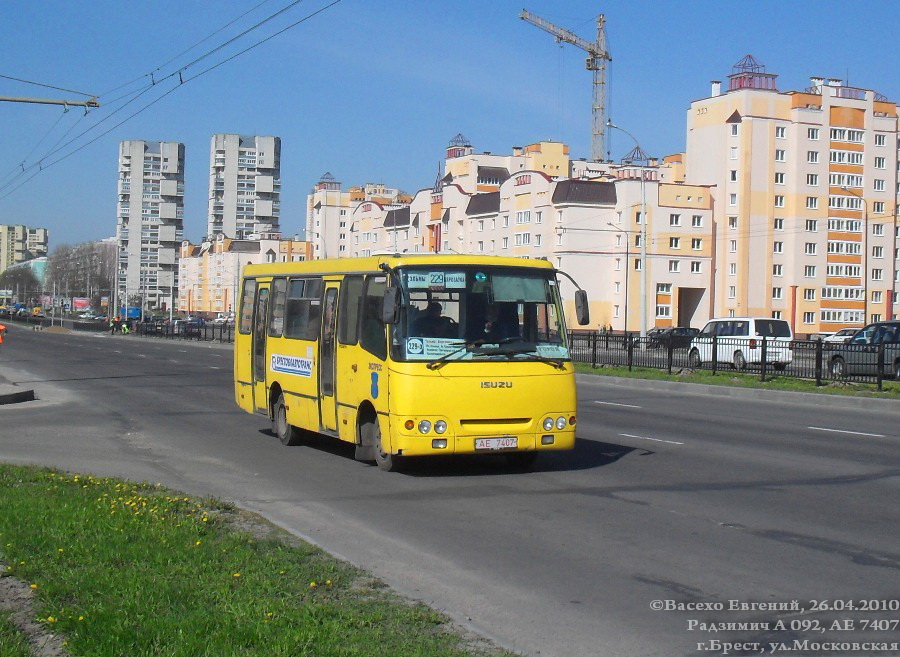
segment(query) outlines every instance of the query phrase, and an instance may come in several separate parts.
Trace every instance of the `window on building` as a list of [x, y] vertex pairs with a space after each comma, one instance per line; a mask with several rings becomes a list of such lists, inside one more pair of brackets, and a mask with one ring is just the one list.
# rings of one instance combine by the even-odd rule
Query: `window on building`
[[785, 150], [781, 149], [775, 149], [775, 162], [786, 162], [786, 154]]
[[701, 261], [691, 261], [690, 269], [691, 273], [701, 273], [702, 271]]
[[730, 240], [729, 243], [729, 250], [732, 254], [737, 252], [737, 240]]
[[736, 229], [737, 227], [737, 220], [738, 220], [737, 216], [730, 216], [729, 215], [728, 220], [729, 229]]
[[668, 260], [668, 271], [672, 273], [676, 273], [680, 271], [680, 260]]
[[872, 228], [871, 233], [874, 236], [884, 236], [884, 224], [872, 224]]
[[778, 208], [782, 208], [785, 207], [784, 199], [784, 195], [775, 195], [774, 206]]
[[873, 205], [873, 213], [876, 214], [884, 214], [884, 202], [874, 202]]
[[774, 264], [773, 267], [773, 276], [779, 276], [779, 277], [783, 275], [783, 265], [781, 264]]
[[729, 286], [728, 289], [728, 299], [732, 299], [736, 298], [736, 286]]
[[819, 163], [819, 151], [807, 151], [807, 163]]
[[804, 277], [809, 278], [814, 278], [816, 275], [816, 265], [806, 265], [804, 268]]
[[875, 281], [879, 281], [883, 280], [883, 269], [879, 268], [873, 268], [871, 271], [871, 280]]
[[806, 232], [817, 232], [817, 227], [818, 221], [814, 219], [807, 219], [805, 222], [805, 228]]
[[807, 185], [810, 186], [818, 186], [818, 174], [807, 174]]
[[734, 182], [737, 181], [737, 170], [730, 170], [730, 181]]
[[785, 183], [785, 174], [782, 172], [776, 172], [774, 175], [774, 181], [776, 185], [784, 185]]
[[808, 196], [806, 199], [806, 209], [818, 209], [818, 197]]
[[729, 156], [730, 160], [737, 160], [738, 158], [738, 151], [737, 147], [730, 147], [729, 152]]
[[882, 291], [873, 291], [871, 295], [871, 299], [872, 303], [881, 303], [882, 301]]
[[671, 318], [671, 305], [656, 305], [656, 316], [660, 318]]
[[780, 254], [778, 253], [783, 253], [783, 242], [781, 241], [775, 241], [773, 244], [773, 253]]
[[816, 255], [817, 251], [817, 244], [813, 242], [806, 242], [804, 246], [804, 253], [807, 255]]
[[886, 144], [886, 135], [884, 134], [876, 134], [875, 137], [875, 145], [878, 146], [885, 146]]
[[692, 227], [702, 227], [703, 223], [703, 219], [701, 215], [693, 215], [692, 218]]
[[782, 126], [775, 126], [775, 139], [786, 139], [786, 127]]
[[700, 238], [692, 238], [691, 243], [691, 248], [694, 250], [701, 250], [702, 248], [702, 239]]
[[876, 169], [886, 169], [886, 161], [885, 157], [875, 157], [874, 161], [874, 165]]
[[884, 246], [872, 246], [872, 257], [878, 259], [882, 259], [884, 256]]
[[737, 264], [735, 263], [730, 263], [729, 266], [729, 270], [728, 274], [733, 276], [737, 274]]
[[729, 196], [729, 205], [732, 206], [736, 206], [737, 204], [737, 194], [735, 193], [730, 193]]
[[680, 214], [676, 214], [672, 213], [674, 214], [670, 214], [670, 226], [680, 226], [681, 224]]
[[804, 312], [803, 317], [803, 324], [815, 324], [815, 312]]
[[811, 127], [807, 129], [807, 135], [808, 139], [813, 140], [819, 140], [819, 128], [813, 128]]
[[772, 299], [774, 300], [778, 300], [782, 299], [782, 292], [783, 288], [781, 287], [773, 287], [772, 290]]
[[886, 187], [885, 180], [883, 179], [873, 179], [873, 187], [874, 191], [885, 191]]
[[730, 134], [733, 136], [737, 136], [739, 127], [736, 123], [730, 125]]
[[806, 301], [814, 301], [816, 298], [816, 292], [815, 288], [805, 288], [803, 291], [803, 299]]
[[670, 237], [669, 242], [669, 247], [672, 249], [679, 249], [680, 247], [680, 238], [678, 237]]
[[657, 294], [671, 294], [672, 287], [672, 283], [657, 283]]

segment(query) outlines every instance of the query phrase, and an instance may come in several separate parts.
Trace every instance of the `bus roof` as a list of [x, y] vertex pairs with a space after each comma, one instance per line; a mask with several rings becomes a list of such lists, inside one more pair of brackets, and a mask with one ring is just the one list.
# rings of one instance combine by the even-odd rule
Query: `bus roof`
[[404, 266], [438, 266], [447, 267], [467, 265], [472, 266], [496, 266], [539, 269], [554, 269], [553, 265], [545, 260], [479, 255], [416, 253], [381, 255], [366, 257], [325, 259], [263, 264], [247, 264], [243, 270], [243, 276], [258, 276], [300, 274], [330, 274], [379, 272], [381, 263], [393, 268]]

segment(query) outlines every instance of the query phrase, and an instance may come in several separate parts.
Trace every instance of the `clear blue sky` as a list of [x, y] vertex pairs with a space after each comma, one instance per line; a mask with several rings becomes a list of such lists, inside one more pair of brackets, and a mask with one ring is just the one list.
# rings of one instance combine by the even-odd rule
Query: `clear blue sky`
[[[326, 170], [347, 186], [379, 181], [411, 193], [432, 185], [448, 141], [461, 131], [479, 152], [510, 153], [512, 147], [551, 138], [569, 144], [573, 157], [589, 156], [592, 84], [581, 49], [556, 43], [550, 35], [517, 18], [522, 7], [593, 42], [597, 13], [606, 14], [608, 45], [613, 58], [609, 76], [609, 116], [635, 136], [650, 155], [660, 156], [684, 150], [685, 114], [691, 100], [708, 96], [711, 79], [724, 79], [748, 52], [779, 77], [779, 90], [805, 89], [811, 75], [848, 79], [851, 85], [874, 89], [900, 102], [897, 30], [900, 7], [895, 1], [866, 1], [650, 2], [574, 0], [343, 0], [254, 49], [203, 74], [216, 63], [329, 5], [332, 0], [305, 0], [261, 28], [183, 71], [183, 85], [164, 80], [120, 112], [122, 94], [138, 90], [155, 68], [157, 81], [289, 4], [289, 0], [162, 0], [124, 3], [119, 0], [3, 0], [2, 75], [99, 95], [101, 107], [84, 116], [83, 109], [0, 102], [0, 223], [49, 228], [52, 248], [112, 236], [115, 231], [117, 151], [120, 140], [180, 141], [186, 145], [185, 237], [195, 242], [205, 234], [210, 137], [215, 133], [275, 135], [282, 138], [282, 229], [285, 236], [303, 232], [306, 195]], [[0, 96], [77, 99], [77, 95], [0, 78]], [[616, 160], [633, 147], [626, 136], [614, 133], [611, 151]], [[169, 64], [165, 63], [254, 7], [254, 11]], [[94, 129], [54, 155], [46, 154], [95, 125]], [[42, 157], [45, 169], [20, 186]], [[98, 139], [56, 164], [51, 163], [94, 138]], [[142, 113], [113, 128], [142, 107]], [[23, 162], [28, 174], [15, 177]]]

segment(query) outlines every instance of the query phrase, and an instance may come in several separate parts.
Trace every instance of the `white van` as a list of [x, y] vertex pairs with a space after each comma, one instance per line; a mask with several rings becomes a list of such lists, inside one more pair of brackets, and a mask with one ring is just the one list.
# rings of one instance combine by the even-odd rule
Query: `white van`
[[762, 349], [764, 337], [766, 342], [766, 363], [781, 371], [792, 361], [793, 352], [791, 344], [793, 337], [791, 327], [786, 320], [758, 317], [729, 317], [710, 320], [692, 341], [689, 350], [689, 362], [691, 367], [695, 369], [713, 361], [713, 337], [716, 337], [715, 360], [719, 363], [731, 363], [736, 370], [744, 369], [751, 364], [759, 365], [762, 361]]

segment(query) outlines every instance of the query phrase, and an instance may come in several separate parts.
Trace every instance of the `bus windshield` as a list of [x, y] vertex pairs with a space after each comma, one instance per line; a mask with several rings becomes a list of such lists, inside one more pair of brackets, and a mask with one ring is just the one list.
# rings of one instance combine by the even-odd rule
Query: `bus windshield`
[[407, 266], [397, 270], [402, 289], [403, 302], [399, 322], [392, 327], [391, 346], [393, 359], [401, 361], [447, 362], [451, 361], [522, 360], [557, 362], [570, 357], [557, 283], [552, 270], [528, 270], [506, 267], [463, 266], [414, 268]]

